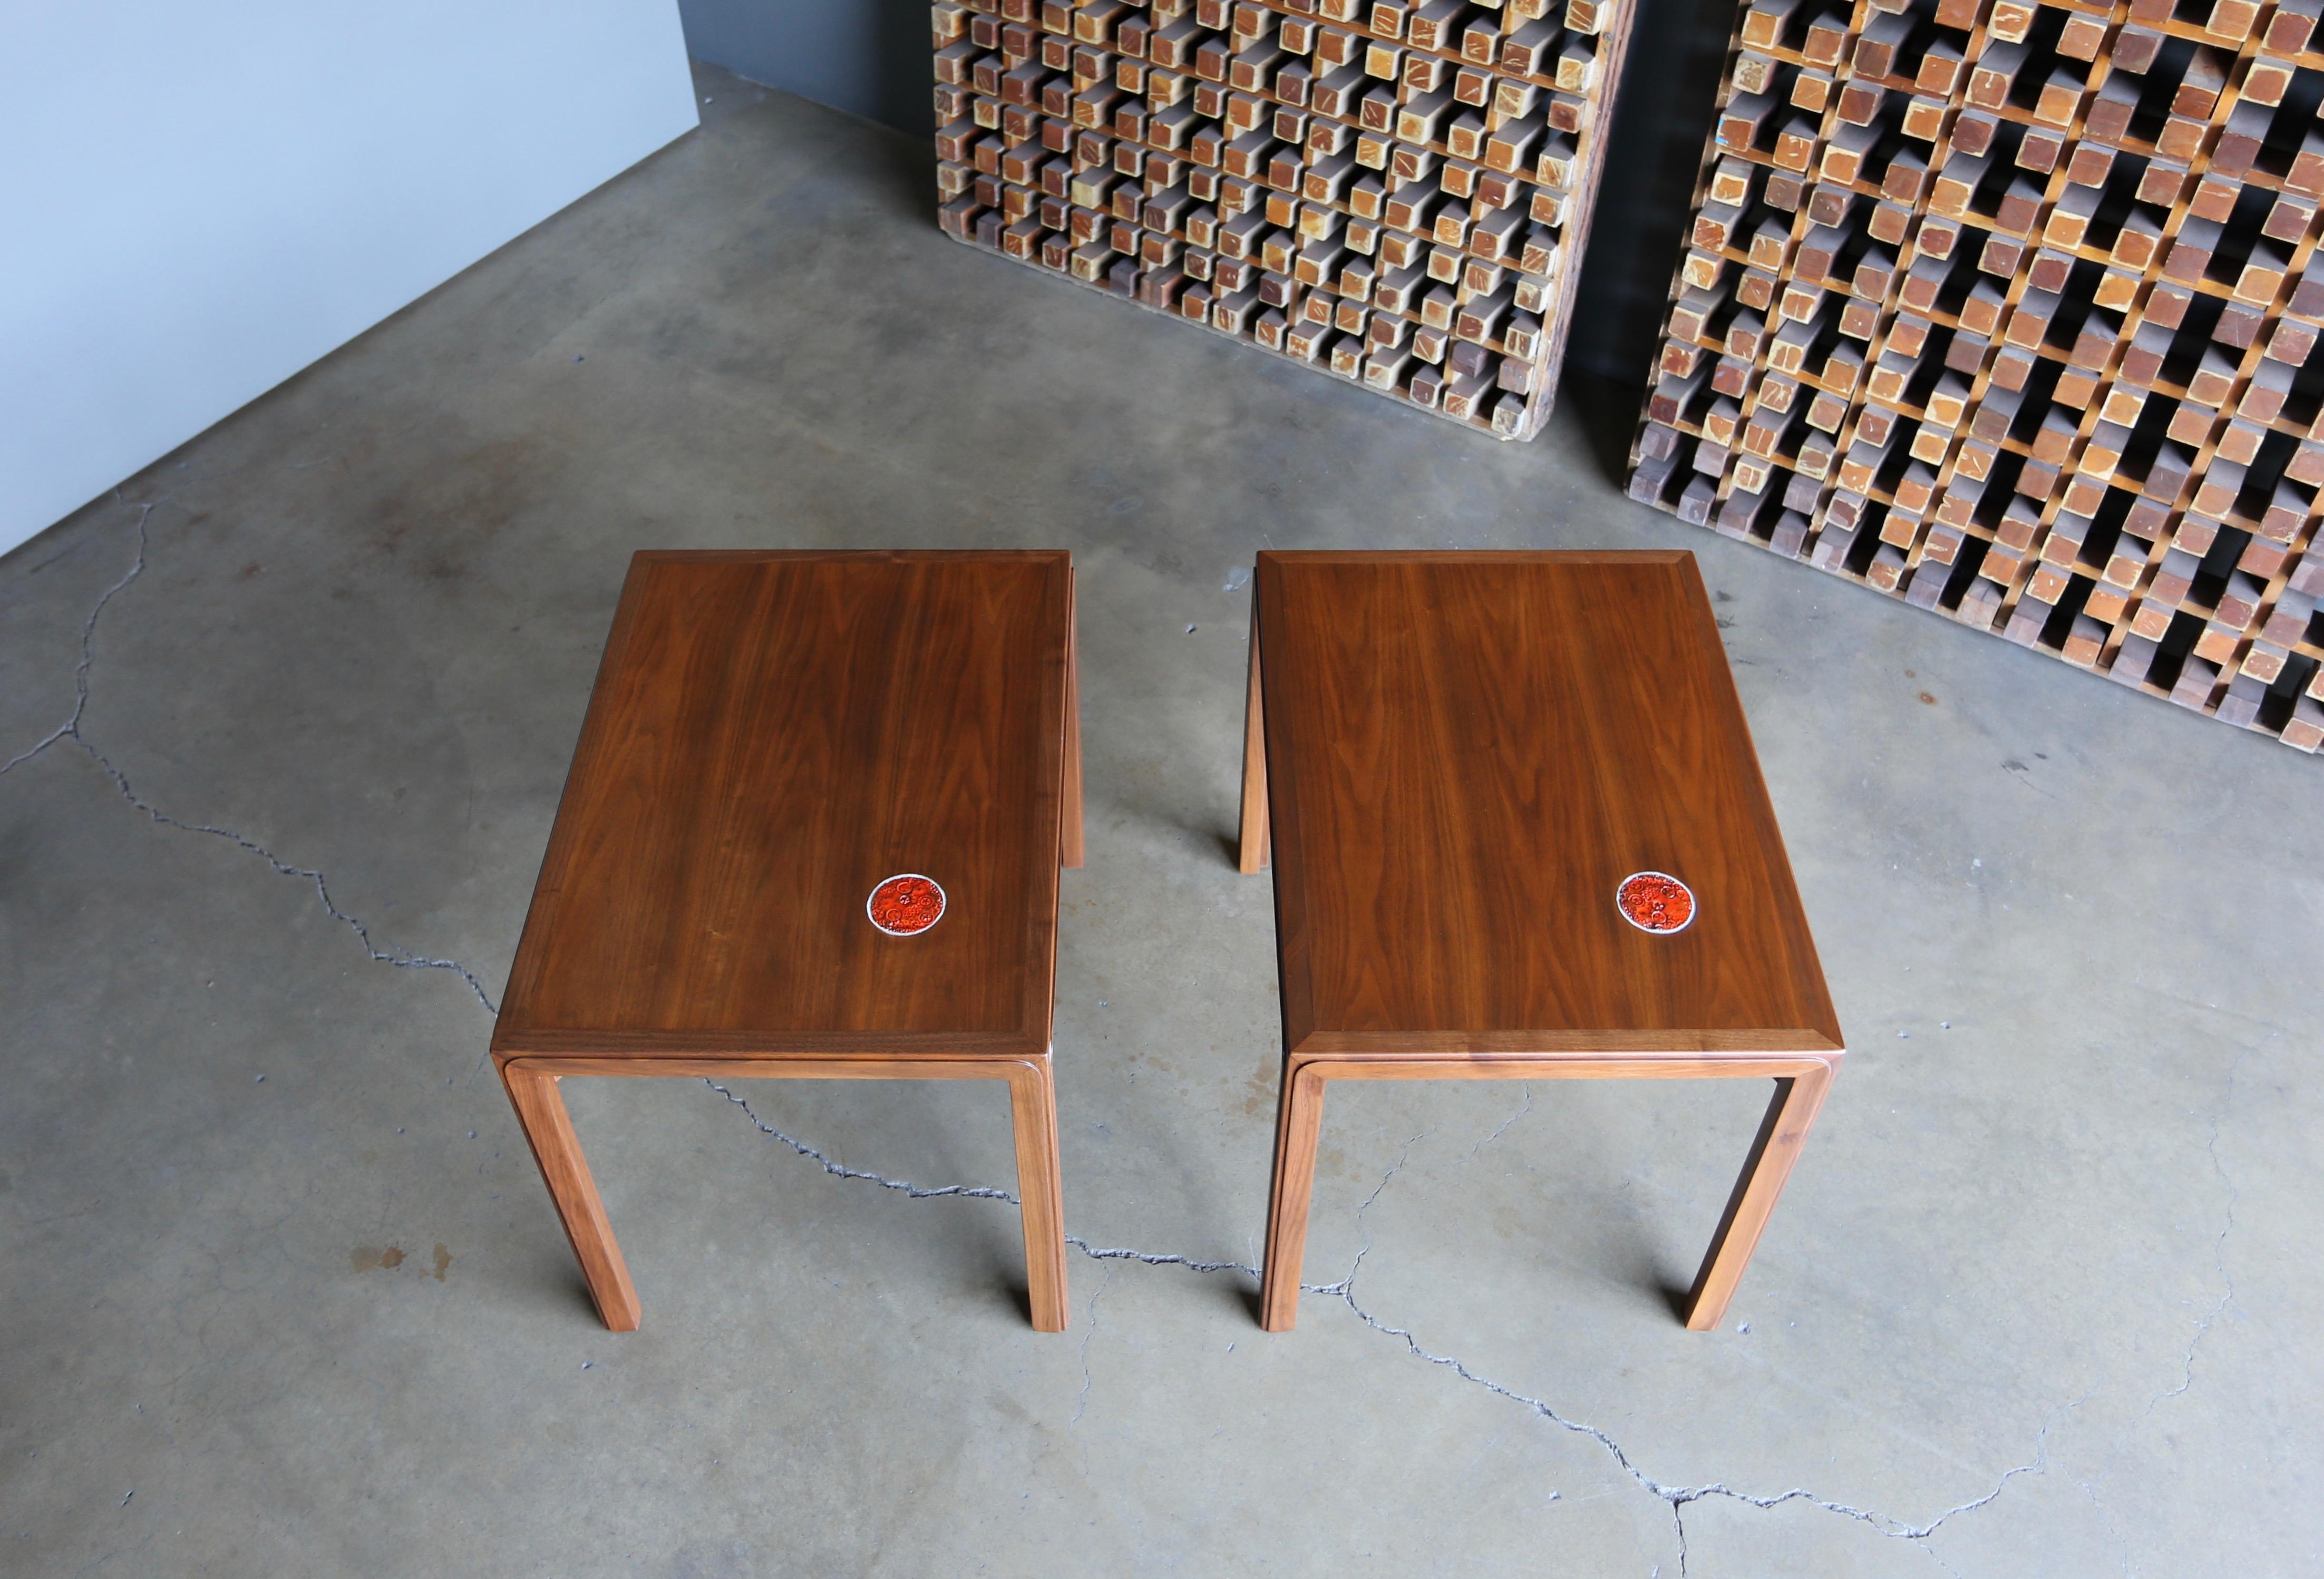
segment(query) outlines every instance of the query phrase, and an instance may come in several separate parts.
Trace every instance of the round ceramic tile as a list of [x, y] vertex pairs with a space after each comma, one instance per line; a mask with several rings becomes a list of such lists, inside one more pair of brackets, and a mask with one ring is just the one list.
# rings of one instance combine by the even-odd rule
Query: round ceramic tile
[[1632, 873], [1618, 884], [1616, 898], [1617, 909], [1626, 920], [1642, 931], [1660, 935], [1669, 935], [1684, 929], [1694, 918], [1697, 907], [1692, 892], [1681, 880], [1664, 873], [1649, 871]]
[[944, 915], [947, 901], [943, 889], [933, 879], [918, 873], [900, 873], [884, 880], [872, 890], [866, 902], [867, 917], [878, 930], [893, 937], [911, 937], [931, 928]]

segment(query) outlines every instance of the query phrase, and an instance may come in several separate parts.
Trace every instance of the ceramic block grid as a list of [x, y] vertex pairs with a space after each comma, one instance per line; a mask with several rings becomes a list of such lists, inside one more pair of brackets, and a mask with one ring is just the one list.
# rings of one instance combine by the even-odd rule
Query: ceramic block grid
[[933, 6], [941, 221], [954, 237], [1195, 323], [1503, 439], [1531, 439], [1548, 414], [1629, 14], [1625, 0], [1435, 0], [1416, 6], [1390, 0], [979, 0]]
[[2324, 468], [2324, 260], [2316, 256], [2324, 177], [2324, 56], [2310, 46], [2320, 0], [2031, 4], [2028, 0], [1760, 0], [1741, 14], [1628, 485], [1637, 499], [2313, 753], [2324, 741], [2323, 556], [2313, 553]]

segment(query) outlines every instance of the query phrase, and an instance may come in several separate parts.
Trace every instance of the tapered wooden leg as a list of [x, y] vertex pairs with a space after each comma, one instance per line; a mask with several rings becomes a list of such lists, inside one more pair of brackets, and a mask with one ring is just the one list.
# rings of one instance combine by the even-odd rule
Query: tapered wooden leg
[[1294, 1067], [1287, 1063], [1278, 1103], [1278, 1124], [1260, 1298], [1262, 1328], [1271, 1332], [1290, 1331], [1295, 1326], [1304, 1260], [1304, 1249], [1326, 1081], [1311, 1067]]
[[1250, 646], [1249, 672], [1239, 843], [1239, 871], [1253, 874], [1266, 868], [1271, 857], [1259, 646], [1255, 589]]
[[1085, 854], [1082, 745], [1078, 679], [1077, 611], [1069, 596], [1066, 673], [1060, 865], [1073, 870], [1083, 866]]
[[1047, 1333], [1065, 1332], [1068, 1324], [1068, 1299], [1063, 1227], [1062, 1190], [1052, 1061], [1047, 1053], [1037, 1062], [1028, 1061], [1010, 1073], [1010, 1083], [1030, 1316], [1035, 1330]]
[[1692, 1331], [1711, 1331], [1720, 1325], [1830, 1086], [1834, 1070], [1822, 1065], [1814, 1071], [1775, 1081], [1776, 1089], [1688, 1298], [1686, 1325]]
[[559, 1092], [556, 1076], [529, 1072], [513, 1062], [502, 1067], [503, 1082], [585, 1276], [604, 1325], [615, 1332], [635, 1331], [640, 1325], [641, 1307]]

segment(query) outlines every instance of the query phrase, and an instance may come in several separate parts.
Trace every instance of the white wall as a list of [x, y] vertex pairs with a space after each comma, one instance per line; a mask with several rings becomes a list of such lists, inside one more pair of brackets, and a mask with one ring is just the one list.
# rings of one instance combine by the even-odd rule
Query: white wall
[[0, 552], [14, 546], [697, 123], [676, 0], [88, 0], [80, 5], [0, 0]]

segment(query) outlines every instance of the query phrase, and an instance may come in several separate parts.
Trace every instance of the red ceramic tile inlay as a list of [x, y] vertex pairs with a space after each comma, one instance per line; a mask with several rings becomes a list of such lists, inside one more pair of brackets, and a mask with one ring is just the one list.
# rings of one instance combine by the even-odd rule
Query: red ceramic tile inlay
[[934, 881], [922, 875], [907, 873], [891, 877], [880, 883], [872, 891], [866, 907], [874, 926], [890, 935], [910, 936], [928, 929], [942, 917], [946, 904], [944, 891]]
[[1655, 933], [1671, 933], [1683, 928], [1692, 919], [1695, 908], [1694, 897], [1685, 884], [1665, 873], [1642, 871], [1625, 879], [1618, 891], [1618, 905], [1625, 918], [1639, 929]]

